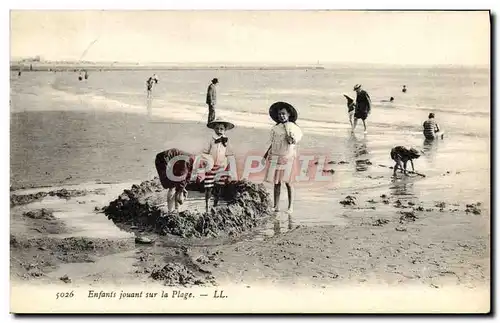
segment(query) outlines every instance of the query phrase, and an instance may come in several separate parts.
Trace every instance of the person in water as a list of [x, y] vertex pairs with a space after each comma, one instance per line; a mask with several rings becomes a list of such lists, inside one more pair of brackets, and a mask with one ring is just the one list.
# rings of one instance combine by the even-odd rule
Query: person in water
[[365, 134], [367, 131], [366, 120], [371, 111], [371, 100], [367, 92], [363, 90], [360, 84], [356, 84], [353, 89], [357, 93], [356, 100], [356, 104], [354, 116], [354, 122], [352, 132], [354, 132], [357, 125], [358, 119], [362, 119]]
[[407, 91], [406, 85], [403, 85], [402, 92], [404, 93], [408, 92]]
[[154, 73], [153, 76], [149, 77], [146, 82], [147, 88], [147, 90], [148, 98], [149, 96], [150, 98], [153, 86], [153, 85], [158, 83], [158, 77]]
[[266, 172], [265, 181], [269, 182], [274, 184], [274, 212], [280, 212], [279, 204], [281, 189], [281, 184], [285, 183], [288, 195], [288, 207], [287, 214], [293, 213], [294, 191], [293, 183], [296, 176], [300, 175], [300, 164], [297, 158], [297, 145], [302, 138], [303, 134], [301, 129], [295, 123], [298, 117], [297, 111], [291, 104], [284, 102], [277, 102], [270, 106], [269, 112], [270, 116], [276, 123], [271, 129], [270, 142], [270, 146], [264, 155], [263, 160], [268, 168]]
[[207, 89], [206, 102], [207, 106], [208, 104], [209, 111], [207, 123], [207, 125], [215, 119], [215, 108], [217, 99], [216, 96], [216, 86], [219, 82], [217, 78], [213, 78]]
[[208, 124], [207, 127], [214, 130], [214, 134], [211, 136], [207, 145], [203, 152], [211, 158], [213, 162], [213, 166], [211, 170], [206, 173], [204, 182], [205, 192], [206, 211], [208, 214], [209, 208], [209, 202], [212, 196], [214, 192], [214, 207], [217, 205], [222, 193], [222, 189], [229, 177], [221, 173], [226, 170], [227, 164], [227, 156], [232, 156], [233, 154], [229, 140], [225, 132], [234, 128], [234, 123], [218, 118]]
[[423, 124], [423, 133], [426, 139], [428, 140], [432, 140], [437, 139], [440, 135], [442, 139], [444, 136], [444, 134], [440, 129], [434, 118], [436, 118], [435, 117], [434, 113], [430, 113], [428, 116], [428, 120], [426, 120]]

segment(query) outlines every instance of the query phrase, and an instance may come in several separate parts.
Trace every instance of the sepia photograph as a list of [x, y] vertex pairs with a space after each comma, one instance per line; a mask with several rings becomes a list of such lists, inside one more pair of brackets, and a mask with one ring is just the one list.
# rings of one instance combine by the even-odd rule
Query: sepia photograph
[[458, 313], [488, 314], [491, 310], [491, 52], [492, 12], [485, 10], [10, 10], [9, 140], [10, 144], [10, 313], [327, 313], [331, 314]]

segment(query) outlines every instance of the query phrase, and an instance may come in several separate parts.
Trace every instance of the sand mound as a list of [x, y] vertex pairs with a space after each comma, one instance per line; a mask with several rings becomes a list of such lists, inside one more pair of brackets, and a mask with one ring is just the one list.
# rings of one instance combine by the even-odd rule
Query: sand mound
[[23, 215], [32, 219], [39, 219], [50, 220], [54, 220], [55, 218], [53, 215], [53, 211], [48, 209], [42, 208], [42, 209], [30, 211], [23, 213]]
[[154, 280], [162, 280], [166, 286], [189, 285], [215, 285], [215, 281], [213, 276], [209, 275], [197, 275], [189, 269], [184, 265], [180, 263], [169, 263], [160, 269], [156, 269], [152, 271], [151, 276]]
[[255, 227], [264, 222], [270, 214], [270, 195], [262, 184], [256, 184], [245, 181], [234, 181], [224, 187], [223, 198], [228, 203], [212, 209], [209, 214], [196, 210], [186, 210], [179, 213], [167, 216], [166, 199], [166, 191], [162, 188], [158, 178], [143, 182], [139, 185], [133, 185], [130, 190], [125, 190], [119, 197], [104, 208], [104, 213], [116, 224], [125, 224], [135, 226], [141, 230], [165, 234], [171, 234], [183, 237], [226, 236], [231, 236]]

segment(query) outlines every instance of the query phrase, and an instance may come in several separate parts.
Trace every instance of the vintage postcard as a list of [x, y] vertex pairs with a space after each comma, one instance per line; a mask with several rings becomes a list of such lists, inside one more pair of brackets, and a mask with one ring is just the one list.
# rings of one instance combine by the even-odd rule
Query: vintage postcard
[[88, 11], [44, 11], [13, 10], [10, 14], [10, 309], [11, 313], [486, 313], [490, 312], [491, 246], [490, 172], [491, 108], [490, 48], [491, 18], [490, 11], [233, 11]]

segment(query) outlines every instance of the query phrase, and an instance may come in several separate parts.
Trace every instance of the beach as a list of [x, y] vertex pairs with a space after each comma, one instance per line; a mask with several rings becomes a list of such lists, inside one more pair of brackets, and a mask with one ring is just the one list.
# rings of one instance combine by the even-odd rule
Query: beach
[[[299, 111], [298, 124], [305, 133], [298, 150], [316, 159], [326, 158], [325, 167], [334, 171], [324, 174], [326, 180], [297, 183], [295, 212], [290, 216], [282, 212], [263, 226], [244, 235], [225, 240], [154, 237], [155, 244], [135, 245], [133, 233], [116, 227], [100, 210], [126, 189], [157, 176], [154, 164], [156, 154], [168, 148], [177, 148], [196, 153], [205, 145], [211, 133], [206, 126], [207, 109], [204, 103], [204, 95], [213, 71], [161, 71], [159, 84], [154, 90], [152, 106], [148, 108], [145, 99], [146, 71], [94, 71], [86, 82], [78, 82], [76, 73], [24, 72], [20, 78], [11, 73], [11, 196], [54, 192], [30, 203], [11, 205], [11, 284], [33, 283], [68, 284], [61, 277], [68, 276], [73, 284], [163, 284], [150, 276], [153, 269], [171, 262], [182, 263], [193, 272], [210, 272], [202, 281], [220, 284], [304, 286], [323, 289], [353, 286], [415, 287], [433, 289], [459, 288], [489, 293], [490, 275], [490, 137], [489, 78], [487, 70], [459, 69], [429, 70], [372, 70], [218, 71], [220, 104], [216, 112], [237, 124], [228, 134], [237, 156], [264, 155], [272, 122], [267, 114], [270, 104], [281, 100], [293, 103]], [[364, 135], [361, 128], [351, 135], [343, 92], [355, 97], [351, 87], [361, 81], [375, 104], [368, 121], [368, 133]], [[425, 152], [415, 163], [416, 171], [427, 175], [392, 178], [390, 150], [395, 145], [412, 145]], [[421, 127], [429, 112], [435, 112], [439, 125], [446, 131], [446, 137], [431, 144], [424, 143]], [[53, 216], [29, 217], [26, 212], [49, 209]], [[61, 189], [74, 190], [73, 195], [61, 199]], [[395, 95], [394, 106], [379, 101]], [[403, 95], [400, 91], [401, 84], [407, 84], [409, 92]], [[286, 194], [282, 193], [282, 206], [284, 210]], [[202, 207], [199, 200], [192, 207]]]

